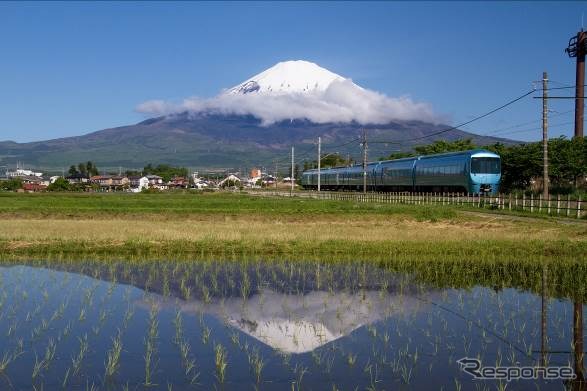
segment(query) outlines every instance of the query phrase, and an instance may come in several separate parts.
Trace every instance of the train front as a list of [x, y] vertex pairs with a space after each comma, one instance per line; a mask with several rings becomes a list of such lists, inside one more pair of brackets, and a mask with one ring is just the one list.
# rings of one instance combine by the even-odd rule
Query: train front
[[495, 194], [499, 192], [499, 189], [501, 177], [501, 160], [499, 155], [488, 151], [472, 153], [470, 163], [470, 182], [471, 192], [478, 193]]

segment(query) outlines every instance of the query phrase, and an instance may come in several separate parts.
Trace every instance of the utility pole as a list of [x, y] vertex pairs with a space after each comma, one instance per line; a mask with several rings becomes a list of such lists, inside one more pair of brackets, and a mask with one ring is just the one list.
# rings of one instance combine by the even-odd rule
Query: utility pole
[[363, 140], [362, 144], [363, 148], [363, 193], [367, 193], [367, 152], [368, 148], [367, 143], [367, 138], [366, 129], [363, 129]]
[[317, 169], [318, 167], [317, 189], [319, 193], [321, 190], [321, 137], [318, 137], [318, 161], [317, 159], [318, 164]]
[[275, 160], [275, 188], [277, 189], [278, 186], [277, 185], [278, 167], [277, 160]]
[[572, 37], [569, 41], [568, 47], [565, 50], [569, 57], [576, 57], [576, 80], [575, 103], [575, 123], [574, 138], [582, 137], [584, 134], [583, 130], [584, 112], [584, 96], [585, 74], [585, 57], [587, 49], [587, 34], [581, 29], [576, 36]]
[[294, 173], [294, 146], [292, 146], [291, 149], [291, 192], [293, 192], [294, 188], [294, 180], [295, 182]]
[[542, 283], [541, 306], [541, 366], [546, 367], [547, 359], [547, 344], [546, 340], [547, 334], [547, 302], [548, 300], [546, 288], [547, 286], [547, 272], [546, 265], [543, 265], [542, 270]]
[[581, 388], [576, 388], [584, 391], [585, 383], [584, 356], [584, 346], [583, 323], [583, 304], [580, 302], [574, 302], [573, 305], [574, 312], [573, 321], [573, 341], [574, 363], [574, 368], [576, 376], [577, 376], [575, 380]]
[[543, 87], [543, 94], [542, 98], [543, 104], [542, 119], [543, 141], [543, 197], [546, 201], [549, 199], [549, 187], [548, 164], [548, 127], [547, 88], [548, 79], [547, 76], [547, 72], [543, 72], [543, 77], [542, 81]]

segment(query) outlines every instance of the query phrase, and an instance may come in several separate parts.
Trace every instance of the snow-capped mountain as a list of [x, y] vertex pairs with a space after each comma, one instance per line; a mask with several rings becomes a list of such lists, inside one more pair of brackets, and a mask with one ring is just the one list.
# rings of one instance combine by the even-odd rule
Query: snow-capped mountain
[[299, 60], [280, 62], [268, 69], [246, 80], [242, 83], [232, 88], [228, 89], [228, 94], [239, 94], [258, 93], [273, 94], [296, 93], [321, 92], [326, 90], [333, 81], [343, 81], [347, 79], [339, 75], [308, 61]]
[[281, 121], [304, 120], [320, 124], [331, 123], [386, 124], [398, 120], [405, 121], [414, 120], [438, 123], [438, 117], [428, 103], [413, 100], [408, 96], [392, 97], [357, 85], [352, 80], [323, 68], [312, 62], [298, 60], [281, 62], [212, 98], [204, 98], [194, 97], [185, 99], [180, 103], [176, 103], [159, 100], [144, 102], [136, 108], [140, 112], [159, 115], [167, 115], [185, 112], [200, 115], [251, 115], [260, 120], [264, 127]]
[[[307, 61], [284, 61], [211, 98], [188, 98], [179, 103], [160, 100], [145, 102], [137, 107], [137, 111], [157, 116], [136, 124], [101, 130], [81, 136], [26, 143], [0, 142], [0, 165], [12, 165], [21, 160], [40, 168], [59, 168], [76, 163], [81, 159], [93, 161], [103, 167], [142, 167], [151, 162], [205, 168], [255, 166], [269, 163], [288, 154], [292, 145], [311, 148], [318, 136], [331, 145], [344, 144], [357, 137], [361, 129], [367, 129], [370, 139], [391, 140], [413, 139], [431, 141], [470, 138], [478, 145], [487, 145], [496, 142], [508, 143], [508, 140], [480, 136], [456, 129], [436, 135], [438, 131], [447, 128], [439, 120], [429, 105], [404, 96], [392, 97], [359, 86], [351, 80]], [[389, 156], [391, 145], [372, 144], [369, 154], [375, 158]], [[338, 151], [359, 154], [359, 148]], [[406, 143], [401, 147], [407, 151], [413, 145]]]

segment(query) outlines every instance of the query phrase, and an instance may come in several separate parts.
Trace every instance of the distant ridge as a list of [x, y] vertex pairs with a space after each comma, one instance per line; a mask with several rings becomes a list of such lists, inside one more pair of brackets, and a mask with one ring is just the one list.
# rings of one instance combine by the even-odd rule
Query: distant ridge
[[[314, 151], [317, 137], [322, 136], [324, 152], [338, 152], [356, 157], [361, 154], [358, 145], [352, 144], [337, 151], [330, 150], [329, 145], [343, 144], [359, 136], [362, 128], [368, 129], [369, 138], [373, 140], [385, 140], [404, 139], [408, 133], [413, 138], [424, 136], [447, 127], [416, 121], [400, 121], [383, 125], [337, 124], [333, 123], [317, 124], [304, 120], [284, 121], [262, 127], [260, 120], [251, 116], [193, 115], [186, 112], [171, 116], [152, 118], [133, 125], [101, 130], [87, 135], [26, 143], [0, 142], [0, 165], [13, 165], [19, 160], [35, 167], [58, 169], [83, 161], [92, 160], [102, 167], [141, 167], [149, 163], [165, 163], [198, 168], [233, 168], [265, 165], [273, 167], [274, 159], [287, 160], [291, 145], [295, 145], [301, 158], [306, 151]], [[479, 136], [459, 130], [455, 130], [420, 141], [416, 145], [425, 144], [439, 139], [450, 140], [470, 138], [479, 146], [500, 142], [510, 144], [516, 142], [507, 139]], [[397, 150], [396, 145], [371, 144], [369, 148], [370, 159], [374, 160]], [[402, 150], [408, 150], [417, 143], [403, 145]], [[315, 152], [306, 154], [309, 160], [315, 159]]]

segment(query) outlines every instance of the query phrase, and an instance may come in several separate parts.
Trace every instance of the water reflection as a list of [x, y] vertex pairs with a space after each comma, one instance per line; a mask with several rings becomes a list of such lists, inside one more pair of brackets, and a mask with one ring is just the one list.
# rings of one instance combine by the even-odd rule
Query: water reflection
[[[494, 381], [474, 382], [455, 362], [462, 357], [478, 357], [484, 365], [572, 365], [578, 378], [571, 382], [535, 380], [510, 382], [507, 388], [520, 389], [535, 388], [585, 390], [583, 296], [580, 290], [565, 290], [560, 281], [573, 274], [556, 266], [500, 269], [493, 279], [491, 270], [476, 270], [480, 278], [471, 278], [471, 269], [422, 268], [354, 262], [343, 263], [313, 262], [164, 262], [123, 262], [48, 262], [0, 267], [0, 333], [8, 337], [0, 340], [0, 389], [85, 389], [89, 386], [115, 390], [127, 385], [132, 389], [159, 389], [224, 388], [297, 389], [412, 388], [416, 389], [505, 387]], [[122, 344], [119, 366], [107, 380], [105, 364], [112, 354], [117, 335]], [[219, 383], [217, 349], [227, 354], [226, 379]], [[147, 341], [151, 341], [153, 358], [149, 384], [145, 380]], [[87, 352], [79, 358], [83, 341], [87, 341]]]
[[[407, 316], [421, 310], [425, 310], [426, 305], [421, 300], [404, 294], [400, 295], [387, 291], [364, 291], [359, 293], [312, 291], [303, 295], [295, 295], [282, 293], [266, 288], [263, 292], [256, 293], [244, 300], [240, 297], [234, 297], [215, 299], [208, 303], [196, 299], [185, 301], [157, 297], [157, 302], [160, 307], [180, 308], [182, 312], [195, 314], [204, 313], [211, 314], [223, 320], [229, 325], [251, 336], [274, 349], [280, 350], [286, 353], [306, 353], [350, 334], [357, 329], [395, 315]], [[140, 304], [146, 308], [152, 304], [152, 298]]]

